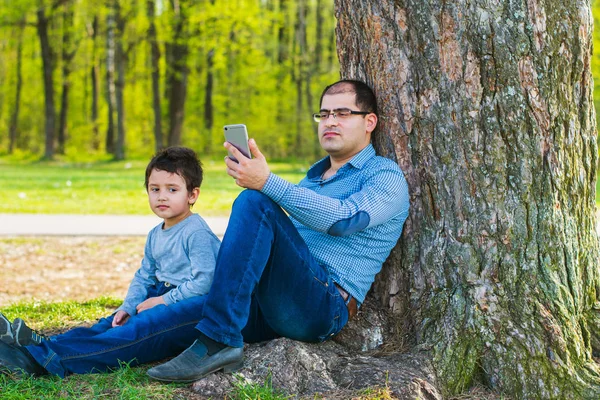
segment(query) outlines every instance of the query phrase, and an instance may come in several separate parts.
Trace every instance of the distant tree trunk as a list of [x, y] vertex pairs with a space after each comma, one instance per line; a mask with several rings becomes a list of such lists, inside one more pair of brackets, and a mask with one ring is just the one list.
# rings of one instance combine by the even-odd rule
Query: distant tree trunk
[[299, 156], [303, 156], [304, 143], [303, 136], [303, 126], [308, 114], [305, 109], [304, 104], [304, 87], [307, 82], [308, 68], [306, 60], [307, 54], [306, 18], [307, 10], [307, 5], [306, 0], [297, 0], [295, 35], [295, 57], [296, 61], [294, 77], [296, 88], [296, 108], [295, 112], [296, 132], [294, 141], [290, 143], [292, 147], [289, 153]]
[[56, 116], [54, 98], [54, 86], [53, 75], [55, 62], [53, 52], [50, 43], [48, 31], [49, 19], [43, 6], [37, 10], [37, 22], [36, 26], [40, 42], [43, 68], [44, 95], [45, 101], [44, 114], [45, 112], [45, 148], [44, 159], [53, 159], [55, 150], [55, 120]]
[[227, 68], [226, 90], [227, 95], [226, 95], [224, 111], [225, 120], [229, 120], [229, 116], [231, 112], [231, 101], [232, 97], [233, 89], [236, 83], [234, 77], [235, 67], [237, 60], [237, 51], [235, 50], [237, 38], [236, 33], [236, 24], [235, 22], [230, 26], [229, 39], [226, 46], [227, 61], [228, 59]]
[[[282, 93], [286, 78], [290, 73], [288, 62], [289, 56], [289, 41], [288, 39], [289, 21], [288, 0], [279, 0], [279, 13], [278, 11], [279, 20], [277, 32], [277, 57], [276, 59], [278, 71], [277, 75], [276, 88], [277, 94]], [[292, 121], [286, 121], [285, 114], [285, 106], [283, 102], [278, 102], [276, 117], [278, 125], [283, 125]], [[288, 96], [281, 96], [282, 99]]]
[[212, 151], [212, 131], [214, 120], [213, 92], [214, 80], [214, 69], [213, 65], [214, 49], [211, 49], [207, 55], [207, 71], [204, 106], [204, 124], [206, 135], [206, 140], [204, 150], [205, 154], [210, 154]]
[[343, 77], [365, 79], [376, 91], [381, 112], [379, 132], [373, 140], [379, 153], [398, 160], [408, 179], [412, 205], [401, 242], [377, 279], [374, 296], [395, 313], [405, 335], [411, 333], [420, 349], [430, 349], [439, 380], [447, 394], [457, 393], [478, 382], [517, 398], [599, 399], [600, 395], [600, 372], [592, 357], [592, 345], [597, 346], [600, 279], [598, 238], [595, 228], [595, 180], [598, 160], [590, 67], [592, 20], [589, 2], [539, 1], [510, 2], [464, 1], [432, 3], [410, 0], [336, 0], [339, 54]]
[[115, 0], [110, 0], [110, 8], [107, 17], [107, 44], [106, 57], [107, 105], [107, 109], [108, 113], [107, 118], [108, 121], [105, 145], [107, 153], [115, 155], [116, 146], [115, 141], [115, 116], [116, 102], [116, 83], [115, 79], [116, 71], [115, 60], [116, 44], [115, 31], [116, 17], [113, 2]]
[[117, 119], [117, 133], [114, 156], [116, 160], [123, 160], [125, 157], [125, 147], [126, 133], [124, 121], [125, 117], [124, 101], [125, 81], [125, 69], [126, 57], [123, 45], [123, 36], [125, 29], [126, 20], [122, 15], [119, 0], [114, 3], [115, 16], [117, 31], [116, 29], [115, 52], [115, 61], [116, 79], [115, 92]]
[[150, 22], [148, 33], [148, 38], [151, 48], [151, 67], [152, 89], [153, 108], [154, 118], [154, 128], [155, 150], [157, 152], [163, 148], [162, 119], [160, 88], [160, 51], [157, 38], [157, 34], [155, 22], [155, 14], [156, 0], [147, 0], [147, 15]]
[[184, 119], [185, 102], [187, 93], [187, 78], [188, 74], [187, 59], [189, 53], [187, 39], [187, 9], [188, 3], [182, 0], [178, 1], [172, 0], [171, 3], [174, 12], [173, 33], [172, 41], [168, 47], [169, 54], [167, 68], [171, 69], [169, 85], [169, 118], [170, 120], [168, 138], [169, 146], [180, 145]]
[[98, 111], [99, 89], [99, 67], [97, 57], [98, 52], [97, 47], [98, 17], [96, 14], [93, 19], [91, 30], [91, 39], [93, 44], [92, 53], [92, 66], [90, 71], [92, 90], [91, 118], [93, 135], [92, 144], [92, 148], [97, 151], [100, 147], [100, 143], [98, 121]]
[[18, 136], [18, 122], [20, 110], [21, 94], [23, 80], [22, 79], [22, 67], [23, 33], [25, 25], [24, 19], [19, 26], [18, 30], [17, 51], [16, 74], [15, 100], [14, 104], [14, 108], [11, 114], [9, 133], [9, 154], [12, 154], [17, 144]]
[[315, 47], [314, 70], [317, 74], [320, 73], [322, 61], [323, 45], [323, 27], [324, 21], [322, 0], [317, 0], [315, 9], [316, 13], [315, 41]]
[[63, 14], [62, 59], [62, 89], [60, 111], [59, 116], [58, 139], [57, 153], [64, 154], [65, 150], [65, 145], [67, 137], [67, 120], [69, 105], [69, 95], [71, 67], [72, 60], [75, 54], [72, 41], [73, 17], [73, 5], [69, 1], [64, 4], [65, 9]]

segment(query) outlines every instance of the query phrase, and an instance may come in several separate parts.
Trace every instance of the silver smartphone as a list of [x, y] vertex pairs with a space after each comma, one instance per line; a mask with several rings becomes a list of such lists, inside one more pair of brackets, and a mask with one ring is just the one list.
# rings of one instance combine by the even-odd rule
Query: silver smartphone
[[[227, 142], [231, 143], [235, 147], [243, 154], [248, 158], [252, 158], [251, 155], [248, 143], [248, 135], [246, 126], [243, 124], [235, 124], [231, 125], [224, 125], [224, 134]], [[237, 162], [238, 161], [229, 150], [228, 154], [231, 159]]]

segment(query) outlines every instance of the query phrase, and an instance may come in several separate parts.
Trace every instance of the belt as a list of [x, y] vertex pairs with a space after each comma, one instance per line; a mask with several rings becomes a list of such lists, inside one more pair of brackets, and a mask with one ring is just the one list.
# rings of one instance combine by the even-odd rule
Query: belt
[[343, 299], [346, 303], [348, 311], [348, 319], [350, 319], [354, 317], [357, 313], [357, 303], [356, 299], [343, 289], [341, 286], [334, 282], [334, 283], [336, 287]]

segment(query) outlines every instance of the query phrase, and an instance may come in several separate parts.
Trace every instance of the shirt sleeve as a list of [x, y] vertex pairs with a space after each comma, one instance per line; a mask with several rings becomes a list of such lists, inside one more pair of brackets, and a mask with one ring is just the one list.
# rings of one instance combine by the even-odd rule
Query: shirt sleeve
[[131, 316], [136, 315], [137, 313], [136, 307], [147, 298], [148, 292], [148, 288], [156, 284], [156, 263], [152, 256], [151, 243], [152, 230], [147, 237], [144, 253], [144, 256], [141, 263], [141, 267], [137, 270], [131, 282], [126, 296], [124, 302], [118, 310], [124, 310]]
[[402, 171], [398, 168], [386, 166], [373, 172], [363, 181], [361, 189], [357, 192], [344, 199], [338, 199], [320, 194], [310, 189], [293, 184], [272, 173], [261, 191], [277, 203], [299, 222], [314, 230], [336, 236], [346, 236], [383, 223], [401, 213], [408, 213], [409, 202], [408, 187]]
[[186, 250], [190, 263], [190, 273], [187, 279], [176, 288], [163, 295], [163, 299], [167, 305], [173, 304], [179, 301], [192, 297], [206, 294], [209, 290], [213, 279], [219, 245], [219, 240], [212, 234], [204, 230], [200, 230], [194, 232], [188, 239], [186, 245]]

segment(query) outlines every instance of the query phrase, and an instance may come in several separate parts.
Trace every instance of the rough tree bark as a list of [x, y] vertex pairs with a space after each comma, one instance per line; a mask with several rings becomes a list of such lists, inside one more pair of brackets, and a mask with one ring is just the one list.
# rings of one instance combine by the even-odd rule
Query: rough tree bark
[[417, 348], [429, 350], [445, 394], [457, 393], [477, 382], [519, 398], [600, 398], [600, 372], [592, 357], [592, 348], [598, 344], [599, 249], [594, 216], [597, 150], [590, 64], [592, 21], [589, 1], [498, 1], [336, 0], [338, 51], [343, 77], [365, 79], [377, 92], [381, 114], [379, 132], [373, 141], [379, 153], [397, 160], [407, 176], [411, 192], [411, 211], [402, 239], [377, 281], [374, 297], [404, 319], [402, 334], [410, 333]]

